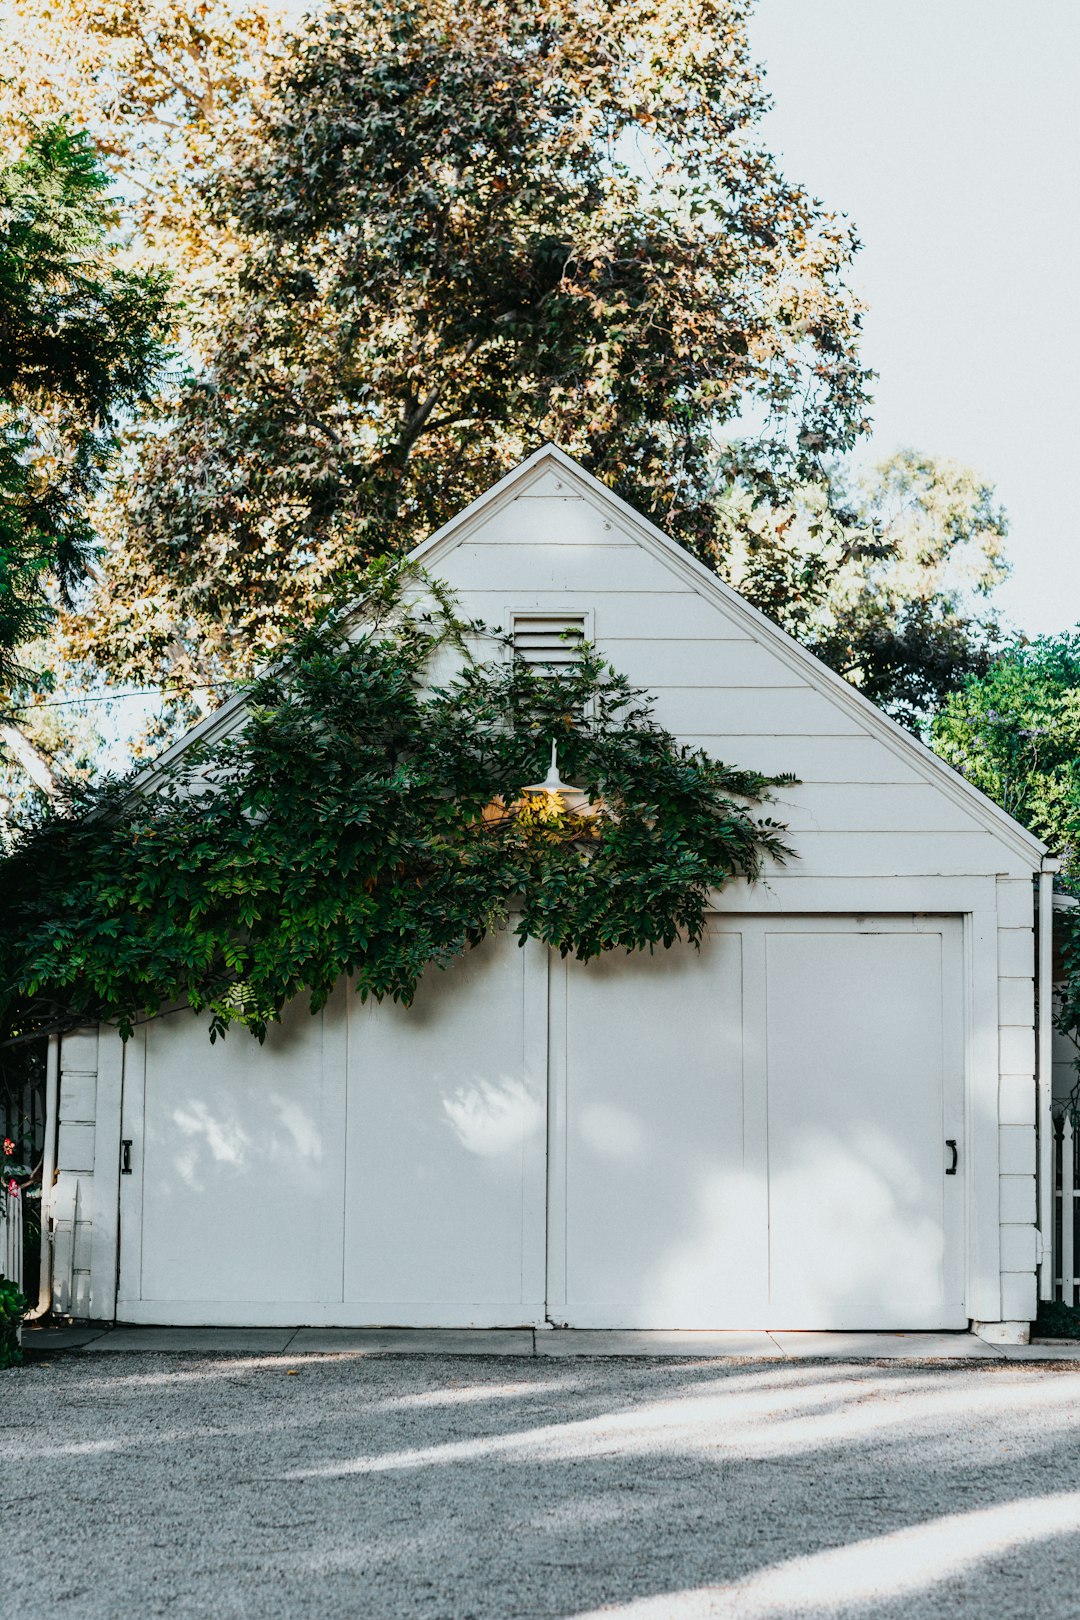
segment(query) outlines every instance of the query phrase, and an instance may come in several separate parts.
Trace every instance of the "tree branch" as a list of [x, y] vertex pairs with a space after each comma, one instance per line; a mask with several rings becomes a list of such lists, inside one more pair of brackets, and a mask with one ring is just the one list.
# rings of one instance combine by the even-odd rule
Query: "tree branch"
[[[427, 426], [429, 419], [445, 388], [447, 382], [443, 379], [434, 384], [411, 412], [405, 422], [397, 444], [398, 458], [402, 463], [407, 459], [414, 445]], [[461, 360], [466, 361], [471, 358], [481, 346], [483, 340], [477, 336], [469, 340], [461, 354]]]

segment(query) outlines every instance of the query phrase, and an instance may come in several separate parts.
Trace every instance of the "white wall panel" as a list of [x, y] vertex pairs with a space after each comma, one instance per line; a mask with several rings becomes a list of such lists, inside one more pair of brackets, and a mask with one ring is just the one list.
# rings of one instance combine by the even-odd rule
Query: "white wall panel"
[[583, 500], [564, 499], [557, 491], [554, 499], [535, 498], [508, 503], [497, 511], [470, 535], [468, 543], [480, 545], [543, 548], [555, 546], [594, 546], [599, 542], [628, 546], [636, 543], [626, 528], [608, 519], [600, 518], [591, 504]]
[[1000, 1072], [1004, 1075], [1025, 1075], [1034, 1074], [1035, 1064], [1035, 1043], [1033, 1030], [1025, 1027], [1006, 1026], [1000, 1029]]
[[1003, 978], [999, 978], [999, 1002], [1000, 1022], [1002, 1026], [1021, 1026], [1030, 1028], [1034, 1026], [1035, 1012], [1034, 984], [1030, 978]]
[[682, 741], [732, 765], [759, 770], [768, 775], [793, 774], [803, 783], [832, 783], [876, 786], [897, 783], [921, 784], [924, 779], [879, 740], [864, 736], [805, 736], [786, 733], [765, 737], [711, 733], [679, 734]]
[[1034, 967], [1034, 936], [1031, 929], [1000, 928], [998, 932], [998, 951], [999, 975], [1005, 977], [1022, 977], [1033, 983]]
[[1016, 879], [999, 879], [997, 892], [998, 926], [1032, 929], [1034, 922], [1034, 886], [1030, 876]]
[[1000, 1178], [999, 1190], [1000, 1202], [1000, 1219], [1003, 1224], [1024, 1223], [1034, 1223], [1036, 1216], [1036, 1180], [1033, 1174], [1003, 1174]]
[[980, 873], [992, 874], [996, 864], [1007, 857], [998, 840], [984, 832], [843, 832], [803, 830], [791, 839], [797, 855], [791, 866], [802, 874], [823, 875], [873, 876], [887, 869], [894, 875], [958, 876]]
[[1002, 1175], [1023, 1175], [1033, 1169], [1035, 1162], [1035, 1128], [1012, 1125], [1000, 1125], [999, 1130], [1000, 1152], [1000, 1171]]
[[412, 1007], [350, 1003], [344, 1298], [378, 1322], [512, 1324], [542, 1316], [542, 1277], [531, 1291], [526, 1252], [531, 1244], [530, 1220], [543, 1229], [543, 1209], [529, 1211], [527, 1193], [538, 1176], [542, 1200], [546, 1130], [546, 1078], [541, 1053], [525, 1050], [528, 953], [506, 932], [454, 962], [446, 972], [428, 971]]
[[282, 1024], [271, 1026], [263, 1046], [241, 1029], [211, 1046], [205, 1019], [179, 1013], [144, 1026], [146, 1061], [141, 1130], [124, 1125], [134, 1141], [134, 1175], [120, 1178], [126, 1212], [141, 1234], [141, 1256], [122, 1250], [121, 1300], [206, 1302], [233, 1308], [233, 1320], [244, 1321], [247, 1302], [279, 1301], [285, 1320], [297, 1320], [297, 1306], [340, 1294], [343, 1189], [338, 1162], [344, 1127], [342, 990], [327, 1010], [313, 1018], [302, 998], [287, 1007]]
[[1025, 1272], [1002, 1272], [1001, 1299], [1002, 1320], [1008, 1321], [1029, 1322], [1034, 1319], [1037, 1310], [1036, 1273], [1032, 1270]]
[[1036, 1109], [1036, 1098], [1035, 1083], [1033, 1075], [1013, 1074], [1002, 1074], [999, 1083], [999, 1119], [1002, 1124], [1029, 1126], [1035, 1125]]

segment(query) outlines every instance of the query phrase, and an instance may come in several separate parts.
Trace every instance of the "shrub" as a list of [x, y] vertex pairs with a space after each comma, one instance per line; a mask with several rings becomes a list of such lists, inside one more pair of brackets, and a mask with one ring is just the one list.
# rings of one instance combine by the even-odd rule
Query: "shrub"
[[20, 1324], [28, 1308], [28, 1301], [12, 1281], [0, 1275], [0, 1370], [21, 1364], [23, 1358], [18, 1336]]

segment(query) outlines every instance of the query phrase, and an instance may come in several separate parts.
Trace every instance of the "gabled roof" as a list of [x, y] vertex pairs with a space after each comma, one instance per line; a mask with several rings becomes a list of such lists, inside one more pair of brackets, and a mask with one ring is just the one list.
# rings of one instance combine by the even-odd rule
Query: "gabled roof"
[[[849, 712], [865, 730], [889, 748], [924, 779], [956, 801], [981, 824], [1037, 868], [1047, 847], [962, 776], [663, 532], [553, 443], [537, 450], [411, 552], [408, 559], [435, 573], [439, 560], [463, 542], [500, 507], [516, 499], [553, 470], [596, 507], [611, 515], [632, 538], [700, 595], [722, 609], [753, 638], [767, 647], [812, 687]], [[198, 739], [209, 739], [230, 733], [241, 721], [246, 699], [242, 692], [231, 698], [167, 749], [135, 782], [138, 787], [149, 786], [156, 775]]]

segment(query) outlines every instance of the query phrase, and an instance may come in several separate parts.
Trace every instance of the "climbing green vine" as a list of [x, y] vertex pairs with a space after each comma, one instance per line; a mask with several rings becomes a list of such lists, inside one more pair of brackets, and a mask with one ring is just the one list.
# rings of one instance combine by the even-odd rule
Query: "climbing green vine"
[[[538, 675], [475, 624], [461, 623], [445, 595], [417, 576], [387, 569], [368, 577], [364, 611], [300, 635], [286, 663], [252, 683], [232, 734], [195, 742], [143, 784], [116, 782], [38, 828], [0, 866], [6, 916], [0, 952], [6, 1036], [85, 1021], [114, 1021], [126, 1037], [138, 1020], [183, 1003], [210, 1014], [212, 1037], [239, 1022], [260, 1038], [288, 1001], [305, 992], [317, 1011], [344, 973], [361, 995], [410, 1001], [425, 969], [446, 963], [502, 924], [585, 960], [611, 949], [639, 950], [702, 937], [710, 890], [759, 875], [764, 858], [788, 856], [783, 826], [753, 812], [781, 779], [728, 767], [678, 743], [652, 715], [651, 700], [588, 649], [566, 674]], [[523, 786], [543, 777], [553, 739], [564, 778], [582, 788], [588, 803], [522, 796]]]

